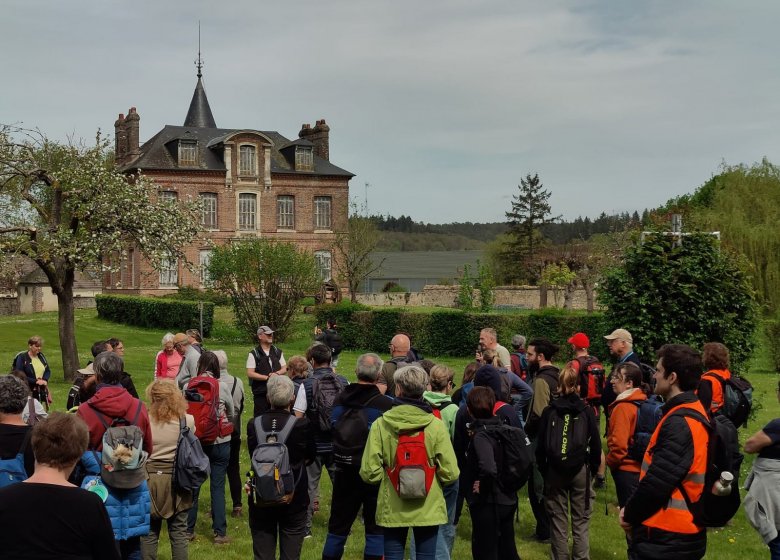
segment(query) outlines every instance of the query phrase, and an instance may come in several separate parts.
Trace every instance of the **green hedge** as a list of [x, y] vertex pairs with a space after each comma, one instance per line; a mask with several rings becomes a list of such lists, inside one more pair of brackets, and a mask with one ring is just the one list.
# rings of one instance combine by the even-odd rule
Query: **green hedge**
[[[184, 301], [161, 298], [109, 295], [96, 295], [96, 304], [98, 316], [104, 319], [126, 324], [143, 327], [161, 328], [180, 332], [192, 328], [200, 328], [200, 320], [199, 301]], [[210, 302], [203, 302], [203, 337], [209, 336], [213, 325], [214, 304]]]
[[468, 313], [453, 309], [445, 309], [428, 312], [416, 312], [395, 308], [373, 308], [343, 302], [337, 305], [324, 305], [316, 307], [315, 312], [319, 324], [324, 324], [328, 316], [336, 320], [346, 348], [368, 350], [386, 354], [391, 337], [399, 331], [409, 333], [415, 346], [425, 355], [450, 356], [471, 356], [478, 345], [479, 333], [482, 328], [491, 327], [497, 329], [499, 342], [511, 350], [509, 342], [514, 334], [522, 334], [528, 338], [541, 337], [548, 338], [562, 347], [557, 360], [568, 358], [571, 353], [566, 340], [575, 332], [585, 332], [591, 338], [592, 344], [591, 352], [605, 361], [608, 357], [608, 350], [602, 337], [613, 330], [601, 313], [586, 314], [552, 309], [513, 314], [479, 313]]
[[773, 367], [780, 374], [780, 317], [779, 319], [766, 321], [765, 325], [770, 355]]

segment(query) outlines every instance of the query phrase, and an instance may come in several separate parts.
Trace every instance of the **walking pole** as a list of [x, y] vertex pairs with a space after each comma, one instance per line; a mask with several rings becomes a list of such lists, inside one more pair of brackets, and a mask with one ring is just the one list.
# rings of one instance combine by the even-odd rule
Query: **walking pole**
[[607, 497], [608, 483], [608, 479], [609, 469], [605, 469], [604, 478], [605, 476], [604, 492], [605, 514], [605, 516], [608, 516], [608, 503]]

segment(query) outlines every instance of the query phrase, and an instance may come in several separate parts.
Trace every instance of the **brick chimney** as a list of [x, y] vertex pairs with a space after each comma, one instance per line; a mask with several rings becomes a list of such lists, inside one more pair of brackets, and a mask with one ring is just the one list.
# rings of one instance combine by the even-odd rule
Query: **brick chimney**
[[125, 117], [123, 113], [120, 113], [115, 123], [115, 163], [119, 165], [123, 164], [127, 151], [127, 134], [125, 126]]
[[314, 154], [321, 158], [329, 161], [329, 127], [326, 123], [325, 118], [317, 121], [308, 139], [314, 144]]
[[304, 123], [301, 128], [299, 135], [299, 139], [305, 139], [310, 141], [312, 140], [311, 136], [314, 132], [312, 129], [310, 124]]
[[125, 128], [127, 136], [127, 162], [130, 162], [134, 160], [140, 155], [139, 142], [140, 117], [137, 112], [135, 107], [131, 107], [125, 120]]

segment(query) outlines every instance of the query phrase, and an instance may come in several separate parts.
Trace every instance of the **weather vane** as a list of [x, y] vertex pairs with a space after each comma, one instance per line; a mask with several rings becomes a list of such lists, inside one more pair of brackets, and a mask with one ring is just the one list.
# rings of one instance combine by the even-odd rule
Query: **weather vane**
[[198, 58], [195, 62], [198, 71], [197, 73], [197, 77], [200, 78], [202, 77], [202, 73], [203, 61], [201, 55], [201, 34], [200, 21], [199, 19], [198, 28]]

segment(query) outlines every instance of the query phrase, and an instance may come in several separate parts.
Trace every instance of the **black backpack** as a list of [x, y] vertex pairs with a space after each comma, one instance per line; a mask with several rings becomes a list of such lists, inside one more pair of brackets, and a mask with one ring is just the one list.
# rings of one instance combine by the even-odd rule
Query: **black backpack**
[[651, 438], [662, 417], [662, 410], [663, 402], [655, 395], [650, 395], [646, 400], [640, 401], [627, 401], [628, 404], [633, 404], [637, 406], [637, 419], [634, 432], [630, 443], [627, 450], [627, 457], [640, 463], [642, 462]]
[[531, 443], [523, 429], [503, 424], [495, 425], [491, 424], [486, 426], [484, 431], [476, 433], [475, 438], [483, 433], [497, 442], [496, 451], [497, 470], [498, 474], [497, 481], [499, 486], [504, 493], [514, 494], [524, 486], [530, 477], [534, 457]]
[[336, 329], [326, 329], [325, 332], [326, 336], [325, 341], [327, 345], [331, 348], [332, 353], [334, 356], [339, 355], [343, 348], [343, 341], [341, 336]]
[[549, 414], [546, 434], [545, 447], [550, 465], [557, 470], [575, 471], [582, 467], [587, 461], [589, 452], [589, 422], [585, 411], [580, 412], [562, 411], [558, 410], [553, 403]]
[[362, 407], [345, 407], [344, 411], [332, 428], [333, 444], [333, 458], [336, 463], [343, 466], [360, 466], [364, 449], [367, 441], [370, 428], [368, 417], [366, 410], [375, 399], [381, 396], [381, 393], [371, 397]]
[[[692, 418], [702, 423], [709, 435], [707, 451], [707, 466], [702, 495], [698, 501], [692, 503], [683, 486], [679, 487], [696, 524], [703, 527], [723, 527], [738, 511], [741, 503], [739, 489], [739, 477], [741, 464], [744, 457], [740, 452], [737, 430], [731, 421], [723, 415], [716, 416], [711, 420], [698, 412], [687, 408], [682, 408], [672, 414]], [[730, 495], [722, 496], [713, 493], [713, 486], [719, 479], [722, 472], [729, 472], [734, 476]]]
[[343, 383], [332, 373], [328, 373], [319, 378], [312, 378], [311, 386], [311, 395], [307, 395], [307, 406], [311, 411], [311, 417], [315, 423], [315, 427], [321, 432], [331, 432], [331, 416], [335, 400], [338, 395], [344, 391], [345, 387]]
[[704, 373], [705, 376], [716, 379], [721, 384], [723, 396], [723, 406], [717, 414], [725, 415], [737, 428], [748, 425], [746, 424], [752, 409], [752, 399], [753, 387], [745, 378], [732, 375], [729, 379], [725, 379], [712, 371]]

